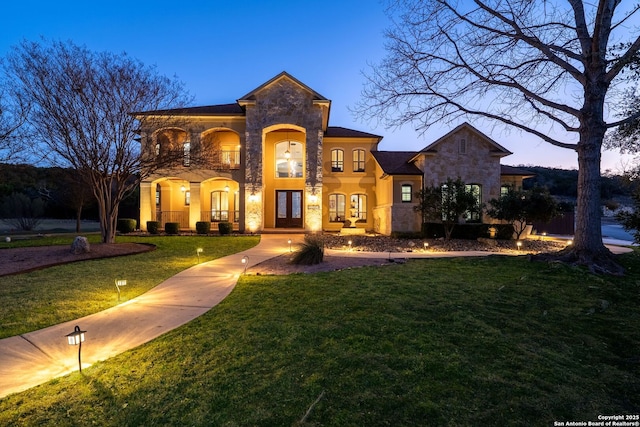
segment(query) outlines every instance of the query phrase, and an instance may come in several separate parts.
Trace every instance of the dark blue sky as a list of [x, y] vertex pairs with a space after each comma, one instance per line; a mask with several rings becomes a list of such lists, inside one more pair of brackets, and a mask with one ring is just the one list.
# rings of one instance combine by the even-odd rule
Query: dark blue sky
[[[391, 130], [358, 121], [347, 109], [358, 101], [364, 79], [361, 73], [385, 56], [383, 31], [390, 25], [382, 6], [377, 0], [277, 0], [121, 1], [14, 0], [3, 4], [3, 23], [0, 29], [0, 57], [22, 39], [35, 40], [42, 36], [51, 39], [69, 40], [97, 51], [125, 52], [149, 65], [155, 64], [162, 74], [178, 77], [195, 97], [196, 106], [232, 102], [282, 71], [286, 71], [332, 101], [330, 124], [371, 132], [385, 137], [378, 149], [385, 150], [419, 150], [450, 130], [450, 126], [432, 127], [427, 134], [420, 136], [411, 129]], [[494, 132], [489, 128], [482, 130], [515, 154], [501, 160], [504, 164], [517, 165], [524, 164], [571, 168], [578, 167], [574, 151], [554, 147], [525, 134]], [[614, 152], [603, 155], [603, 169], [621, 169], [621, 156]]]

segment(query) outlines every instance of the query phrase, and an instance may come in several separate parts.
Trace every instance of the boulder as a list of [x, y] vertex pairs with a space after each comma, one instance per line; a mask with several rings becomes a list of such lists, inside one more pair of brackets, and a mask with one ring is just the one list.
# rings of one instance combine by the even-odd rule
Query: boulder
[[77, 236], [74, 240], [71, 246], [71, 251], [72, 253], [77, 255], [78, 254], [86, 253], [90, 252], [90, 245], [87, 238], [82, 236]]

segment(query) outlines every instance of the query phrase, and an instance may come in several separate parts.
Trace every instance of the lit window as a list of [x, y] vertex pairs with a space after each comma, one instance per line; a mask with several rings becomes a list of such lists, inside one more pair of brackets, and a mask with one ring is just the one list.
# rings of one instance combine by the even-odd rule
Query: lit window
[[155, 148], [155, 155], [158, 156], [160, 155], [160, 150], [161, 146], [160, 143], [156, 143]]
[[[465, 190], [473, 194], [476, 200], [476, 207], [480, 207], [482, 202], [481, 197], [482, 193], [480, 185], [476, 184], [465, 184]], [[466, 215], [468, 221], [480, 221], [480, 210], [478, 209], [472, 212], [467, 212]]]
[[332, 172], [343, 172], [344, 170], [344, 151], [341, 149], [335, 149], [331, 151], [331, 168]]
[[229, 220], [229, 214], [228, 191], [213, 191], [211, 194], [211, 222], [225, 222]]
[[412, 185], [408, 184], [403, 184], [401, 188], [401, 200], [403, 203], [412, 202]]
[[346, 199], [345, 195], [341, 194], [329, 194], [329, 218], [330, 222], [342, 222], [346, 220], [345, 213]]
[[190, 164], [190, 150], [191, 146], [190, 142], [185, 142], [183, 145], [183, 166], [189, 166]]
[[299, 178], [303, 176], [303, 144], [299, 142], [289, 140], [280, 142], [275, 145], [275, 159], [276, 177], [281, 178]]
[[355, 149], [357, 150], [353, 150], [353, 171], [356, 172], [364, 172], [365, 170], [365, 150], [361, 149]]
[[367, 217], [367, 209], [366, 198], [367, 198], [365, 194], [352, 194], [350, 200], [350, 217], [357, 217], [359, 220], [366, 221]]

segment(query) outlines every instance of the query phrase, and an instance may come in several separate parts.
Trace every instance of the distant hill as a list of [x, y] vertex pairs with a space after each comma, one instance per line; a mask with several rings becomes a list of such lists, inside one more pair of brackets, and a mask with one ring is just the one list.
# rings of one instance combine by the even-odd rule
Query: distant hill
[[[578, 171], [538, 166], [530, 166], [518, 165], [517, 167], [535, 173], [535, 177], [531, 178], [525, 180], [523, 185], [526, 190], [534, 186], [546, 187], [552, 195], [562, 198], [569, 198], [573, 199], [577, 197], [577, 187]], [[632, 189], [621, 176], [603, 176], [601, 183], [601, 196], [603, 200], [623, 198], [630, 196]]]

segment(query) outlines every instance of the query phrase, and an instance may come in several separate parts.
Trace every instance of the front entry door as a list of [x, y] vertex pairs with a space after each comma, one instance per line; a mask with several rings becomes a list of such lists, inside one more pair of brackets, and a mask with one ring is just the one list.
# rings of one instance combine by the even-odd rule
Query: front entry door
[[286, 190], [276, 190], [276, 227], [298, 228], [302, 228], [302, 191]]

